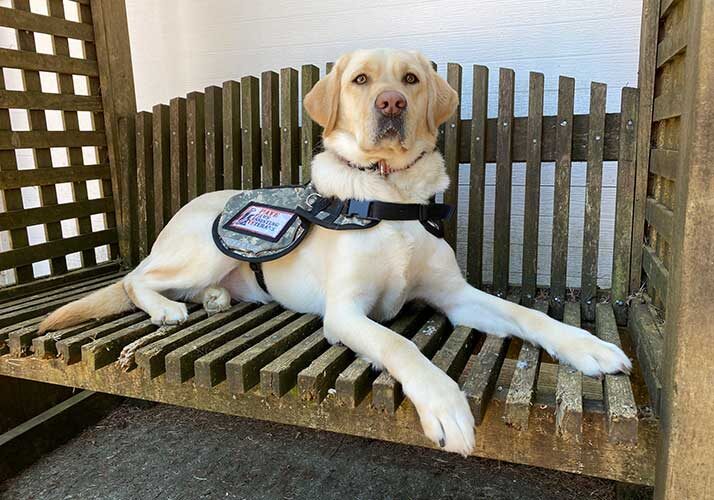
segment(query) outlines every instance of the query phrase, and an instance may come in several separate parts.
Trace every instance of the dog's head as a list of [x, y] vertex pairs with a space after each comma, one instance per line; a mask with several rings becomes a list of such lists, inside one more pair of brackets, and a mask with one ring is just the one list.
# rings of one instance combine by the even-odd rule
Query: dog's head
[[332, 145], [343, 155], [350, 159], [370, 157], [395, 160], [412, 155], [435, 144], [438, 127], [454, 113], [458, 103], [458, 95], [434, 70], [428, 60], [418, 52], [386, 49], [356, 51], [340, 57], [329, 74], [322, 78], [305, 97], [304, 106], [309, 116], [324, 128], [323, 139], [327, 148]]

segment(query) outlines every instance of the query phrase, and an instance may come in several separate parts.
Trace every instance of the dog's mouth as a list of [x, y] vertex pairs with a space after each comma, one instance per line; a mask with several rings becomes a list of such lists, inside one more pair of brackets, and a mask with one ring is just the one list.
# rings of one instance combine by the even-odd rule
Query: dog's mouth
[[380, 116], [377, 120], [377, 126], [374, 135], [374, 143], [376, 144], [385, 140], [394, 140], [401, 143], [404, 138], [404, 119], [403, 115], [394, 117], [386, 116]]

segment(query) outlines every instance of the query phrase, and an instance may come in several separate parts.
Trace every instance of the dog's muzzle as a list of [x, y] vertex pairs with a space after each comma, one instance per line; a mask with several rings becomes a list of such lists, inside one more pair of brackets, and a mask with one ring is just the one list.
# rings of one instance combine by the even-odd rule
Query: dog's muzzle
[[390, 138], [394, 138], [400, 141], [402, 141], [404, 137], [404, 121], [405, 113], [402, 113], [397, 116], [388, 116], [380, 115], [376, 117], [376, 123], [377, 125], [374, 136], [374, 142], [376, 143], [384, 139]]

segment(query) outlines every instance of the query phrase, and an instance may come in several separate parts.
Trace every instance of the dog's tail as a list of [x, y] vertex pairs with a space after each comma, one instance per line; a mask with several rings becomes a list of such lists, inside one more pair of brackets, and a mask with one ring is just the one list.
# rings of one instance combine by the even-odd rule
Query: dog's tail
[[91, 319], [99, 318], [130, 310], [134, 307], [125, 290], [121, 281], [96, 291], [80, 299], [63, 306], [53, 312], [40, 323], [38, 330], [41, 334], [49, 330], [56, 330], [76, 325]]

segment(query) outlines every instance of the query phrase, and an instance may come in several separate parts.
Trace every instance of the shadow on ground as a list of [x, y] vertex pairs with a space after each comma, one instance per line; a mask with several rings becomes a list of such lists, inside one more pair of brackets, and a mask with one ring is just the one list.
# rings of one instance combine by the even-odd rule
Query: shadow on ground
[[0, 496], [4, 499], [215, 499], [440, 499], [611, 499], [615, 498], [613, 482], [489, 460], [460, 457], [436, 451], [256, 421], [188, 409], [128, 400], [106, 418], [71, 441], [43, 458], [18, 476], [0, 485]]

